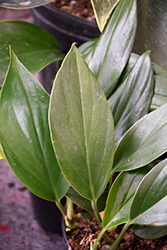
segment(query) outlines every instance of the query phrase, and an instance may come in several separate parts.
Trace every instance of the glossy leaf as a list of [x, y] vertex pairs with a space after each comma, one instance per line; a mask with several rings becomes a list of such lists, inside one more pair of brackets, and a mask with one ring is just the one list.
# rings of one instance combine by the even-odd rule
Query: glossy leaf
[[53, 90], [51, 95], [50, 112], [50, 124], [53, 144], [61, 170], [71, 185], [79, 194], [88, 199], [95, 201], [100, 197], [107, 184], [113, 161], [114, 147], [114, 129], [113, 118], [107, 101], [103, 92], [92, 73], [83, 59], [74, 44], [64, 61], [61, 68], [58, 73], [53, 86]]
[[151, 57], [154, 62], [158, 63], [166, 68], [167, 68], [167, 48], [166, 50], [167, 44], [167, 25], [166, 27], [167, 19], [167, 1], [165, 0], [138, 0], [138, 27], [137, 32], [134, 49], [134, 52], [141, 54], [147, 50], [151, 50]]
[[48, 33], [39, 27], [30, 23], [25, 22], [21, 21], [1, 21], [0, 24], [0, 82], [0, 86], [2, 85], [7, 69], [9, 62], [9, 45], [11, 46], [21, 62], [25, 65], [27, 69], [33, 73], [35, 73], [39, 71], [51, 62], [62, 59], [64, 55], [60, 51], [57, 43], [55, 39]]
[[112, 228], [117, 225], [127, 222], [129, 220], [130, 208], [132, 202], [132, 198], [140, 182], [149, 169], [148, 168], [144, 168], [139, 170], [130, 172], [123, 173], [119, 174], [119, 175], [112, 186], [108, 195], [108, 197], [103, 219], [103, 225], [106, 229], [107, 230]]
[[[132, 49], [135, 36], [136, 28], [136, 0], [124, 0], [119, 3], [112, 14], [103, 32], [100, 37], [92, 47], [89, 51], [84, 57], [90, 68], [94, 74], [101, 86], [107, 97], [108, 98], [114, 90], [116, 86], [122, 72], [129, 58]], [[83, 48], [84, 51], [82, 51], [82, 47], [80, 47], [80, 51], [84, 54], [86, 44]], [[90, 43], [87, 45], [90, 46]]]
[[117, 148], [115, 153], [113, 171], [126, 171], [139, 168], [146, 165], [151, 162], [155, 159], [162, 154], [167, 151], [167, 139], [166, 141], [167, 135], [167, 103], [161, 107], [147, 115], [142, 118], [132, 126], [124, 136], [120, 142]]
[[140, 57], [121, 85], [108, 100], [110, 106], [113, 114], [115, 126], [115, 141], [118, 141], [129, 128], [137, 121], [146, 114], [147, 114], [149, 110], [154, 89], [154, 81], [151, 63], [148, 51]]
[[11, 50], [11, 58], [9, 70], [2, 91], [0, 101], [0, 140], [4, 154], [11, 168], [20, 181], [32, 192], [39, 196], [48, 200], [56, 201], [62, 198], [69, 188], [69, 185], [62, 174], [57, 163], [50, 136], [48, 121], [48, 110], [50, 97], [49, 96], [37, 81], [25, 68], [19, 61], [13, 52]]
[[138, 236], [145, 239], [154, 239], [159, 238], [167, 234], [167, 227], [165, 226], [159, 227], [161, 226], [145, 226], [135, 225], [132, 227], [132, 231]]
[[7, 8], [18, 9], [29, 8], [33, 8], [39, 6], [48, 4], [48, 3], [52, 1], [50, 0], [29, 0], [31, 1], [25, 0], [0, 0], [0, 6]]
[[[80, 195], [72, 188], [70, 188], [66, 194], [66, 198], [67, 196], [71, 201], [84, 209], [88, 210], [89, 211], [93, 211], [92, 208], [90, 200], [86, 199]], [[97, 203], [98, 209], [99, 212], [104, 210], [106, 201], [106, 197], [107, 198], [105, 193], [104, 192], [100, 198], [99, 198]]]
[[118, 3], [119, 3], [120, 0], [91, 0], [92, 4], [96, 19], [98, 26], [101, 32], [104, 28], [108, 18], [110, 14]]
[[134, 197], [133, 202], [131, 207], [130, 216], [131, 221], [135, 224], [162, 226], [167, 225], [167, 209], [166, 205], [167, 201], [167, 159], [165, 159], [165, 160], [161, 162], [150, 171], [145, 177], [140, 184], [138, 188]]

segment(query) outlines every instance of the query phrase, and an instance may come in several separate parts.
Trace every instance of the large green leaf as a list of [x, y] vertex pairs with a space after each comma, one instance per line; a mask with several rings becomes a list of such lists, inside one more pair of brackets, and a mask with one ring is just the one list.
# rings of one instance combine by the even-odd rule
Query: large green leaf
[[138, 0], [138, 26], [136, 39], [134, 48], [134, 52], [141, 54], [147, 50], [151, 50], [151, 56], [152, 60], [167, 68], [167, 48], [166, 50], [167, 42], [167, 25], [166, 27], [167, 19], [167, 1], [165, 0]]
[[59, 200], [66, 192], [69, 187], [69, 185], [62, 174], [57, 163], [50, 136], [48, 121], [48, 110], [50, 97], [49, 96], [37, 81], [25, 68], [19, 61], [13, 52], [11, 50], [11, 58], [10, 65], [2, 91], [0, 101], [0, 140], [5, 157], [14, 173], [19, 179], [30, 191], [43, 198], [55, 201]]
[[110, 14], [113, 10], [120, 0], [91, 0], [94, 11], [96, 18], [96, 20], [100, 30], [101, 31], [103, 30], [108, 18]]
[[106, 229], [107, 230], [112, 228], [117, 225], [127, 222], [129, 219], [130, 211], [130, 207], [132, 202], [132, 198], [141, 180], [148, 171], [150, 169], [146, 167], [147, 168], [140, 169], [140, 170], [123, 173], [123, 172], [119, 175], [112, 186], [108, 195], [108, 197], [103, 219], [103, 225]]
[[54, 82], [50, 105], [50, 123], [52, 138], [54, 147], [61, 170], [73, 188], [84, 197], [93, 201], [97, 200], [104, 190], [108, 181], [113, 161], [114, 147], [114, 127], [112, 114], [110, 108], [103, 92], [92, 73], [74, 45], [72, 48], [65, 59], [60, 70], [59, 71]]
[[48, 33], [39, 27], [33, 24], [21, 21], [1, 21], [0, 24], [0, 86], [2, 85], [9, 62], [9, 45], [11, 45], [13, 49], [18, 56], [19, 60], [25, 65], [27, 69], [33, 73], [35, 73], [39, 71], [51, 62], [62, 59], [64, 55], [60, 51], [57, 43], [55, 39]]
[[[92, 47], [89, 51], [85, 51], [85, 45], [80, 47], [81, 54], [82, 53], [86, 52], [85, 59], [101, 86], [107, 97], [108, 98], [114, 90], [116, 86], [122, 72], [130, 56], [135, 36], [136, 28], [136, 17], [137, 13], [136, 8], [136, 0], [124, 0], [118, 4], [111, 16], [106, 27], [105, 28], [99, 39], [92, 43]], [[90, 46], [90, 43], [87, 44]]]
[[167, 205], [166, 207], [167, 201], [167, 159], [165, 159], [165, 160], [161, 162], [150, 171], [145, 177], [140, 184], [140, 185], [135, 194], [131, 208], [130, 215], [130, 220], [135, 224], [162, 226], [167, 225]]
[[159, 238], [167, 234], [167, 226], [155, 226], [157, 227], [153, 226], [145, 226], [135, 225], [132, 227], [132, 231], [138, 236], [142, 238], [149, 239], [154, 239]]
[[50, 0], [29, 0], [31, 1], [25, 0], [0, 0], [0, 6], [7, 8], [17, 9], [30, 8], [31, 8], [47, 4], [52, 1]]
[[137, 121], [146, 114], [147, 114], [149, 110], [154, 89], [154, 81], [151, 63], [148, 51], [140, 57], [131, 70], [128, 74], [124, 81], [121, 85], [108, 100], [110, 106], [113, 114], [115, 126], [115, 141], [118, 141], [129, 128]]
[[167, 151], [167, 139], [166, 141], [167, 135], [167, 103], [159, 108], [147, 115], [142, 118], [131, 127], [122, 139], [117, 148], [115, 153], [113, 171], [125, 171], [139, 168], [149, 163], [165, 152]]

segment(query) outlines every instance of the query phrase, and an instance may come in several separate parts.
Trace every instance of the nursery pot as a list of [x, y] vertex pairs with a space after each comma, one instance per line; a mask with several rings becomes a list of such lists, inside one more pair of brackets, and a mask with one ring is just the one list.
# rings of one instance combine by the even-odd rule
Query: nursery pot
[[66, 250], [73, 250], [69, 244], [68, 242], [66, 230], [64, 219], [62, 217], [62, 222], [61, 220], [62, 226], [61, 225], [62, 230], [62, 234], [65, 242]]
[[[47, 201], [42, 199], [31, 193], [31, 197], [33, 209], [35, 216], [35, 218], [42, 227], [42, 228], [48, 232], [53, 233], [57, 233], [60, 235], [62, 235], [62, 231], [61, 227], [62, 223], [62, 218], [61, 214], [59, 210], [56, 206], [54, 202]], [[63, 206], [65, 203], [65, 199], [63, 199], [62, 202]]]
[[[34, 23], [50, 33], [53, 37], [54, 36], [58, 43], [61, 51], [65, 54], [68, 52], [73, 42], [77, 42], [78, 46], [87, 41], [96, 37], [100, 35], [98, 27], [95, 21], [89, 21], [79, 17], [74, 16], [59, 9], [51, 5], [46, 5], [32, 9], [31, 8], [31, 13], [33, 17]], [[51, 83], [55, 75], [56, 71], [56, 63], [53, 63], [47, 67], [42, 71], [41, 76], [41, 83], [50, 94], [51, 88]]]

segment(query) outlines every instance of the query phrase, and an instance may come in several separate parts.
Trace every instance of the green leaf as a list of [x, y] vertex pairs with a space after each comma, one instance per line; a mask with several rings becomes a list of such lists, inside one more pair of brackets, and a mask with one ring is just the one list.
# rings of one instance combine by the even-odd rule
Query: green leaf
[[3, 153], [1, 145], [0, 146], [0, 159], [4, 159], [5, 158]]
[[137, 32], [134, 49], [134, 52], [141, 54], [147, 50], [151, 50], [151, 56], [152, 60], [167, 68], [167, 48], [166, 50], [167, 42], [167, 31], [166, 27], [167, 19], [167, 1], [165, 0], [138, 0], [138, 27]]
[[91, 0], [91, 1], [95, 15], [98, 26], [101, 32], [102, 31], [103, 31], [105, 25], [110, 14], [119, 2], [121, 0]]
[[31, 1], [25, 0], [0, 0], [0, 6], [7, 8], [17, 9], [32, 8], [43, 5], [45, 5], [51, 2], [51, 0], [29, 0]]
[[[92, 47], [89, 51], [85, 50], [86, 45], [85, 45], [79, 49], [84, 56], [84, 51], [86, 52], [85, 59], [101, 86], [107, 97], [108, 98], [112, 93], [116, 87], [121, 74], [129, 58], [132, 49], [135, 36], [136, 28], [136, 17], [137, 13], [136, 8], [136, 0], [124, 0], [118, 4], [111, 16], [106, 27], [100, 37], [92, 43]], [[91, 45], [88, 43], [88, 47]]]
[[131, 207], [130, 216], [131, 221], [135, 224], [162, 226], [167, 225], [167, 209], [166, 205], [167, 201], [167, 159], [165, 159], [165, 160], [161, 162], [152, 169], [145, 177], [140, 184], [138, 188], [134, 197], [133, 202]]
[[51, 96], [50, 109], [50, 124], [52, 137], [54, 147], [61, 170], [71, 185], [79, 194], [88, 199], [95, 201], [100, 197], [106, 186], [108, 181], [113, 161], [114, 149], [114, 126], [112, 114], [110, 108], [103, 92], [92, 73], [74, 45], [72, 48], [66, 57], [55, 79]]
[[[84, 209], [89, 210], [87, 211], [92, 211], [92, 208], [90, 200], [86, 199], [80, 195], [72, 188], [70, 188], [66, 194], [66, 198], [67, 196], [71, 201]], [[105, 206], [106, 199], [106, 195], [104, 192], [100, 198], [99, 198], [97, 203], [98, 209], [99, 212], [104, 210]]]
[[156, 110], [147, 115], [142, 118], [132, 126], [124, 136], [120, 142], [116, 150], [114, 160], [113, 171], [126, 171], [136, 169], [146, 165], [155, 159], [162, 154], [167, 151], [167, 139], [166, 141], [167, 133], [167, 103]]
[[134, 225], [131, 230], [138, 236], [145, 239], [154, 239], [159, 238], [167, 234], [167, 227], [165, 226], [159, 227], [161, 226], [156, 227], [152, 226], [146, 226]]
[[155, 75], [154, 74], [155, 84], [155, 88], [154, 92], [155, 92], [153, 97], [150, 109], [153, 110], [161, 106], [166, 103], [167, 103], [167, 69], [164, 68], [157, 64], [153, 63], [153, 67]]
[[25, 65], [27, 69], [33, 73], [35, 73], [39, 71], [51, 62], [62, 59], [64, 55], [60, 51], [57, 43], [55, 39], [48, 33], [39, 27], [30, 23], [25, 22], [21, 21], [1, 21], [0, 24], [0, 82], [0, 86], [2, 85], [7, 69], [9, 62], [9, 44], [18, 56], [19, 60]]
[[11, 60], [6, 79], [2, 91], [0, 101], [0, 140], [4, 154], [11, 168], [20, 181], [32, 192], [39, 196], [48, 200], [56, 201], [62, 198], [68, 190], [69, 185], [62, 174], [57, 163], [50, 136], [48, 121], [48, 110], [50, 97], [49, 96], [37, 81], [25, 68], [19, 61], [13, 52], [11, 50]]
[[119, 174], [119, 175], [113, 184], [108, 195], [108, 197], [103, 219], [103, 227], [105, 227], [107, 231], [117, 225], [127, 222], [129, 220], [130, 208], [132, 202], [132, 198], [141, 180], [148, 171], [149, 170], [147, 167], [142, 169], [135, 171], [128, 172]]
[[118, 141], [129, 128], [137, 121], [146, 114], [147, 114], [149, 110], [154, 89], [154, 81], [151, 63], [148, 51], [140, 57], [131, 70], [128, 74], [124, 81], [121, 85], [108, 100], [110, 106], [113, 114], [115, 126], [115, 141]]

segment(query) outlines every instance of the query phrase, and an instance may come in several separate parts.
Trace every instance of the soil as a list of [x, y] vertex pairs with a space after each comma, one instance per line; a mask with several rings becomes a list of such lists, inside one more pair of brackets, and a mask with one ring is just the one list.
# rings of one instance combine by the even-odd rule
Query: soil
[[[78, 221], [78, 224], [76, 228], [68, 233], [68, 242], [72, 248], [74, 250], [90, 250], [90, 242], [92, 242], [93, 243], [96, 239], [100, 231], [97, 223], [96, 219], [91, 220], [87, 219], [82, 220], [82, 219]], [[128, 230], [125, 234], [118, 248], [118, 250], [166, 250], [167, 248], [167, 236], [164, 236], [158, 239], [150, 240], [146, 239], [142, 239], [134, 234], [131, 230]], [[123, 226], [118, 226], [114, 228], [114, 230], [110, 233], [110, 237], [114, 239], [116, 239], [121, 231], [122, 227]], [[103, 244], [105, 242], [101, 242], [100, 246], [99, 244], [99, 249], [104, 250], [108, 250], [109, 248]]]
[[59, 0], [55, 0], [50, 3], [63, 11], [67, 12], [71, 14], [88, 20], [91, 21], [95, 20], [93, 9], [91, 4], [90, 0]]

